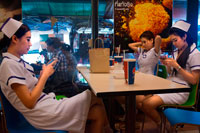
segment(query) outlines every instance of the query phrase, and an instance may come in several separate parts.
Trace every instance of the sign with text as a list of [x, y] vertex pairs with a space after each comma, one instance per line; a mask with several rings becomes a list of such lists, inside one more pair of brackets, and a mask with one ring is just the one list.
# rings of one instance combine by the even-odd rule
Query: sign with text
[[162, 2], [159, 0], [152, 0], [152, 2], [150, 2], [146, 0], [117, 0], [115, 1], [114, 2], [114, 39], [115, 47], [119, 47], [119, 44], [122, 49], [128, 49], [128, 44], [133, 42], [140, 41], [140, 35], [145, 31], [149, 30], [155, 34], [153, 35], [157, 35], [159, 34], [163, 38], [163, 42], [161, 46], [164, 49], [166, 49], [169, 42], [169, 39], [167, 39], [168, 35], [168, 31], [172, 24], [172, 9], [173, 1], [171, 0], [163, 0]]

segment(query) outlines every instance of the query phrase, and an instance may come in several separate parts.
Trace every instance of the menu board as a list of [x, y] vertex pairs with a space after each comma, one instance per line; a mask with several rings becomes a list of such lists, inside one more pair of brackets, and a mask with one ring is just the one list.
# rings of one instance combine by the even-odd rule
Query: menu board
[[172, 24], [172, 10], [173, 0], [151, 0], [153, 1], [147, 0], [115, 0], [114, 3], [114, 43], [116, 48], [120, 45], [121, 49], [128, 49], [128, 44], [133, 42], [140, 41], [140, 36], [143, 32], [148, 30], [153, 31], [154, 35], [158, 35], [159, 34], [163, 38], [163, 42], [161, 45], [162, 50], [166, 50], [169, 44], [168, 31]]

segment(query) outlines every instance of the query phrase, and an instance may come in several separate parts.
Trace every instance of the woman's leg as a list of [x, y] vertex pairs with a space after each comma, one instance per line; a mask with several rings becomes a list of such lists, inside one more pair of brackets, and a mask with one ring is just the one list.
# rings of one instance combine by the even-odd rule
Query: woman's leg
[[91, 122], [88, 126], [87, 128], [89, 131], [89, 133], [102, 133], [104, 129], [104, 127], [108, 129], [110, 129], [110, 127], [106, 112], [103, 102], [100, 98], [98, 98], [93, 94], [92, 93], [91, 105], [88, 116], [88, 120], [92, 121]]
[[144, 100], [142, 104], [142, 111], [148, 116], [158, 125], [160, 125], [161, 120], [159, 112], [157, 111], [157, 107], [163, 104], [164, 104], [161, 98], [157, 95], [152, 95], [154, 96], [147, 98], [149, 99]]
[[136, 98], [136, 107], [141, 110], [143, 101], [147, 99], [153, 95], [137, 95]]
[[[139, 110], [142, 106], [142, 102], [146, 99], [152, 96], [153, 95], [137, 95], [136, 98], [136, 106]], [[118, 96], [114, 98], [122, 105], [123, 104], [125, 104], [125, 96]]]
[[87, 133], [103, 133], [103, 129], [105, 121], [105, 117], [104, 117], [105, 115], [103, 111], [103, 108], [99, 105], [94, 105], [90, 108], [88, 116], [88, 120], [90, 121], [89, 125], [87, 125], [87, 129], [88, 129]]

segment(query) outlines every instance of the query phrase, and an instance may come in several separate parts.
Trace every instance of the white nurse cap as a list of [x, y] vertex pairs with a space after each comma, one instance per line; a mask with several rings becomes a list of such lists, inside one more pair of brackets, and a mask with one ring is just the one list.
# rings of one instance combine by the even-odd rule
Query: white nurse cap
[[191, 24], [188, 23], [184, 21], [181, 20], [176, 22], [175, 23], [172, 27], [180, 29], [186, 32], [188, 32], [189, 29]]
[[0, 29], [8, 38], [11, 38], [16, 32], [20, 27], [22, 24], [21, 22], [16, 20], [12, 18], [8, 18], [4, 23]]

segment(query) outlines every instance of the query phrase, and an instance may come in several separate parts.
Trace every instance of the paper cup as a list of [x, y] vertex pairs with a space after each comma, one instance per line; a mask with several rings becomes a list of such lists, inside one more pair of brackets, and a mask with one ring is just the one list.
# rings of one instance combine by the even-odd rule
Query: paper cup
[[113, 66], [114, 64], [114, 59], [110, 58], [109, 61], [110, 62], [110, 66]]
[[122, 62], [123, 62], [123, 56], [114, 56], [114, 61], [119, 63]]
[[124, 59], [124, 74], [126, 83], [130, 84], [134, 84], [135, 73], [135, 69], [136, 59]]

